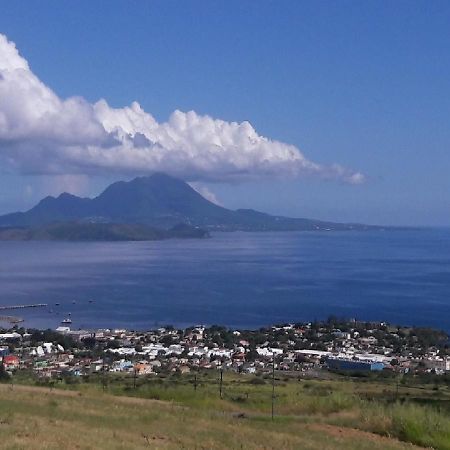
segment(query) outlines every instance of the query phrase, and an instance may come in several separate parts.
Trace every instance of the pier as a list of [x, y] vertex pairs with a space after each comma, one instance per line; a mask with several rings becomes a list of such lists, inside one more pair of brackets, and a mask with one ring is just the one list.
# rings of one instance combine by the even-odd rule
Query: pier
[[4, 306], [0, 306], [0, 311], [9, 310], [21, 309], [32, 308], [46, 307], [49, 305], [47, 304], [39, 303], [39, 304], [19, 305]]

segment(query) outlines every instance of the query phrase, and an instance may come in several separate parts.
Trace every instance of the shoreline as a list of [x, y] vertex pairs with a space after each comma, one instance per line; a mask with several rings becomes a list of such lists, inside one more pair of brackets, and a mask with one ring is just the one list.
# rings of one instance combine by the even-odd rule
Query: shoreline
[[387, 371], [392, 374], [431, 373], [442, 375], [450, 371], [450, 336], [442, 331], [429, 328], [404, 327], [383, 322], [362, 322], [354, 320], [345, 320], [330, 316], [327, 321], [283, 324], [252, 330], [238, 330], [216, 325], [208, 327], [201, 325], [180, 329], [168, 326], [146, 331], [133, 331], [122, 329], [72, 330], [69, 325], [59, 327], [55, 330], [43, 330], [14, 327], [0, 334], [0, 354], [3, 370], [31, 369], [37, 376], [56, 377], [66, 372], [77, 376], [92, 373], [94, 363], [94, 372], [104, 371], [107, 364], [109, 371], [133, 371], [137, 364], [143, 374], [158, 373], [162, 370], [188, 372], [201, 369], [217, 369], [248, 373], [266, 372], [277, 367], [288, 372], [317, 374], [329, 371], [353, 371], [372, 372]]

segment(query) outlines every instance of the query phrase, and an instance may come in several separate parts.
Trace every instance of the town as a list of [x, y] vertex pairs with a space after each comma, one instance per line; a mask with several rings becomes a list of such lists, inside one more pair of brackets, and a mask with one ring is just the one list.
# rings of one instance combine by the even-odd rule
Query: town
[[13, 377], [22, 372], [28, 372], [38, 379], [61, 379], [65, 377], [81, 377], [96, 373], [129, 373], [137, 377], [145, 375], [155, 376], [175, 372], [180, 374], [209, 369], [259, 375], [275, 370], [302, 376], [321, 377], [330, 372], [347, 373], [370, 373], [427, 374], [444, 375], [450, 371], [450, 351], [449, 336], [444, 332], [427, 328], [394, 326], [386, 323], [346, 320], [330, 317], [327, 321], [286, 324], [253, 330], [235, 330], [220, 326], [197, 326], [181, 329], [168, 326], [149, 331], [128, 331], [124, 329], [73, 330], [68, 327], [62, 326], [53, 331], [20, 328], [4, 329], [0, 334], [1, 377]]

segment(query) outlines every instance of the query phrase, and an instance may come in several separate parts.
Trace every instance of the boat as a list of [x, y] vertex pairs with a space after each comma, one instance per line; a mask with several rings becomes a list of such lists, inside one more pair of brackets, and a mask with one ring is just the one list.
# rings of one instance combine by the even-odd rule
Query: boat
[[63, 324], [71, 324], [72, 322], [71, 318], [69, 317], [64, 319], [60, 322]]

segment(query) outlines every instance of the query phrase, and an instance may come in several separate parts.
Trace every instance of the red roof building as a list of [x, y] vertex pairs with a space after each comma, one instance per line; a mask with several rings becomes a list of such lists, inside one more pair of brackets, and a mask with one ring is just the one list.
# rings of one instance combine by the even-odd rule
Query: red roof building
[[15, 368], [19, 366], [20, 362], [20, 361], [18, 357], [14, 355], [3, 356], [3, 363], [5, 366]]

